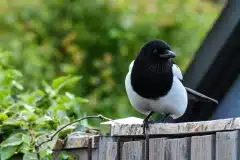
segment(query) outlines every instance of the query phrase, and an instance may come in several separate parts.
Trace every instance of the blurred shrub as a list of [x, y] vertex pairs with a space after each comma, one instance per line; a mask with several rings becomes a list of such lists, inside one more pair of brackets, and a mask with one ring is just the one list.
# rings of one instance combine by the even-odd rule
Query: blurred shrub
[[[76, 82], [80, 79], [80, 77], [64, 76], [59, 77], [53, 80], [51, 85], [45, 82], [42, 83], [42, 87], [35, 90], [25, 90], [21, 83], [28, 80], [20, 72], [11, 66], [8, 65], [7, 60], [9, 53], [5, 52], [0, 52], [0, 127], [0, 159], [3, 160], [12, 159], [16, 158], [26, 160], [37, 160], [37, 157], [34, 145], [37, 140], [41, 141], [46, 140], [47, 136], [49, 136], [58, 129], [67, 124], [74, 119], [82, 116], [81, 109], [84, 104], [88, 100], [76, 96], [68, 91], [69, 88], [73, 87]], [[76, 129], [80, 131], [85, 128], [83, 125], [72, 125], [59, 132], [58, 136], [54, 137], [54, 141], [40, 147], [40, 158], [46, 160], [51, 160], [52, 149], [58, 137], [65, 138], [67, 134]]]
[[25, 76], [24, 86], [29, 87], [38, 87], [40, 81], [43, 79], [49, 80], [54, 77], [67, 74], [77, 74], [82, 75], [81, 85], [75, 87], [73, 91], [78, 95], [86, 96], [91, 102], [81, 110], [89, 114], [96, 113], [101, 113], [107, 116], [116, 118], [139, 114], [130, 106], [125, 93], [124, 82], [125, 76], [128, 70], [129, 63], [134, 59], [142, 45], [148, 41], [154, 39], [162, 39], [169, 43], [178, 54], [176, 61], [184, 71], [192, 56], [219, 13], [220, 7], [208, 2], [200, 0], [154, 0], [150, 1], [140, 0], [136, 1], [110, 0], [92, 0], [88, 1], [80, 0], [41, 0], [34, 5], [19, 7], [14, 7], [14, 4], [8, 3], [9, 10], [2, 15], [1, 27], [8, 33], [1, 37], [1, 47], [11, 50], [12, 54], [8, 59], [8, 63], [13, 65], [23, 72]]

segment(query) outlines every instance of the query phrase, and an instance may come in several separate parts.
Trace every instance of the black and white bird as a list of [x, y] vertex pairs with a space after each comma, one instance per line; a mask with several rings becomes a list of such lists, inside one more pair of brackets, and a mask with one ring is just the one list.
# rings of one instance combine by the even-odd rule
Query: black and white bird
[[[165, 114], [165, 118], [170, 115], [174, 119], [181, 117], [185, 112], [187, 108], [189, 98], [192, 97], [206, 101], [212, 102], [217, 104], [217, 101], [198, 92], [186, 87], [182, 83], [183, 77], [180, 69], [172, 60], [176, 55], [171, 49], [169, 45], [165, 42], [160, 40], [154, 40], [145, 44], [141, 49], [136, 59], [131, 62], [128, 72], [125, 79], [125, 86], [128, 97], [131, 104], [138, 111], [148, 116], [143, 121], [143, 127], [148, 127], [148, 120], [154, 112], [159, 113]], [[143, 128], [143, 129], [145, 133], [145, 128]]]

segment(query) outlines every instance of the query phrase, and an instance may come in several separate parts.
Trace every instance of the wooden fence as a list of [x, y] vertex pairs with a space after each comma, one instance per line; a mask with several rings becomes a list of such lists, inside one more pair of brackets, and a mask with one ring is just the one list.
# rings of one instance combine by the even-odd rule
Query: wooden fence
[[[240, 160], [239, 137], [238, 129], [240, 129], [240, 118], [234, 118], [232, 119], [226, 119], [210, 121], [167, 124], [151, 124], [148, 132], [150, 136], [149, 147], [149, 155], [150, 160]], [[73, 153], [78, 160], [144, 160], [144, 148], [145, 142], [142, 133], [142, 128], [140, 124], [115, 124], [110, 127], [110, 136], [72, 136], [68, 138], [64, 145], [57, 145], [54, 154], [54, 160], [58, 160], [59, 153], [66, 151]]]

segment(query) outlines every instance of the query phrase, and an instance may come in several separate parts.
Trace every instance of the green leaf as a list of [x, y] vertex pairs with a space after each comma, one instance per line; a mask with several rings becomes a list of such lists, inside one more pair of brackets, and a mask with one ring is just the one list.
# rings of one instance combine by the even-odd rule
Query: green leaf
[[79, 76], [75, 76], [71, 77], [68, 81], [67, 79], [67, 82], [65, 82], [65, 86], [69, 86], [74, 85], [78, 82], [79, 82], [79, 80], [83, 77]]
[[0, 157], [1, 160], [6, 160], [13, 156], [17, 150], [19, 146], [8, 146], [6, 147], [1, 147], [0, 150], [0, 155], [1, 159]]
[[41, 89], [37, 89], [34, 93], [35, 93], [39, 96], [44, 96], [45, 95], [44, 91], [40, 90]]
[[58, 157], [59, 159], [63, 160], [67, 160], [70, 156], [71, 155], [67, 152], [64, 151], [60, 153]]
[[58, 155], [59, 160], [60, 159], [61, 160], [76, 160], [77, 158], [77, 157], [73, 155], [73, 154], [69, 152], [64, 151], [62, 152]]
[[42, 117], [37, 119], [36, 122], [38, 124], [45, 124], [51, 122], [53, 122], [53, 119], [49, 116], [45, 115]]
[[[20, 152], [24, 153], [30, 150], [31, 140], [32, 142], [32, 137], [29, 136], [25, 134], [20, 133], [16, 133], [18, 134], [15, 134], [10, 137], [1, 143], [1, 151], [2, 149], [4, 153], [2, 154], [6, 154], [8, 155], [3, 155], [7, 157], [10, 156], [12, 156], [14, 152], [16, 152], [18, 148], [18, 152]], [[9, 152], [8, 154], [6, 153], [4, 152]]]
[[69, 87], [77, 83], [81, 78], [80, 76], [72, 76], [74, 77], [67, 76], [63, 76], [65, 77], [60, 77], [54, 80], [52, 86], [56, 93], [54, 94], [57, 94], [63, 87], [67, 86]]
[[7, 89], [1, 89], [0, 92], [0, 99], [3, 99], [7, 97], [8, 94], [9, 96], [11, 91]]
[[21, 114], [21, 118], [25, 120], [26, 121], [30, 122], [35, 121], [38, 117], [34, 112], [30, 111], [22, 111]]
[[78, 97], [75, 98], [77, 102], [84, 103], [88, 103], [89, 101], [89, 100], [84, 98]]
[[41, 158], [44, 157], [44, 160], [47, 159], [45, 160], [52, 159], [52, 155], [53, 151], [50, 149], [45, 149], [40, 151], [40, 156]]
[[37, 153], [33, 153], [27, 152], [29, 153], [25, 153], [23, 157], [23, 160], [38, 160]]
[[42, 84], [44, 88], [45, 92], [51, 95], [54, 94], [54, 90], [52, 88], [47, 82], [43, 81], [42, 80]]
[[23, 143], [22, 143], [19, 148], [18, 151], [19, 152], [24, 153], [28, 153], [31, 149], [32, 151], [32, 147], [31, 144]]
[[22, 141], [25, 143], [30, 144], [32, 140], [32, 137], [25, 134], [22, 134]]
[[22, 134], [22, 140], [23, 142], [20, 147], [19, 150], [21, 153], [25, 153], [30, 152], [28, 151], [32, 149], [31, 148], [32, 137], [29, 136], [25, 134]]
[[11, 117], [11, 118], [6, 119], [8, 120], [3, 121], [4, 126], [5, 125], [14, 126], [19, 126], [23, 123], [22, 122], [18, 120]]
[[0, 145], [2, 147], [16, 146], [20, 145], [23, 141], [22, 137], [22, 133], [17, 133], [15, 134], [3, 141]]
[[12, 81], [13, 87], [14, 85], [17, 89], [22, 90], [24, 89], [22, 85], [16, 81], [14, 80]]
[[65, 95], [70, 99], [74, 99], [75, 98], [74, 94], [68, 93], [70, 92], [65, 92]]
[[3, 120], [7, 120], [8, 118], [7, 114], [3, 113], [0, 113], [0, 121]]
[[13, 78], [22, 77], [23, 76], [21, 72], [15, 69], [7, 69], [6, 72], [8, 76]]
[[65, 128], [58, 133], [58, 136], [61, 137], [66, 137], [66, 135], [67, 135], [73, 131], [76, 127], [74, 126], [69, 126]]
[[70, 76], [62, 76], [60, 77], [59, 77], [53, 80], [52, 84], [52, 88], [55, 89], [56, 89], [62, 85], [62, 83], [65, 83], [63, 82], [70, 78]]

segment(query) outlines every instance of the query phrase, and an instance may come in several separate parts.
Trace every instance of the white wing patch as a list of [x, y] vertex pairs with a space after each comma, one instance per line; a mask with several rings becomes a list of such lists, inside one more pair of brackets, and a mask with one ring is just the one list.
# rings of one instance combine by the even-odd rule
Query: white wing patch
[[177, 77], [181, 80], [183, 80], [183, 76], [181, 71], [179, 67], [175, 64], [173, 64], [172, 69], [173, 75]]

